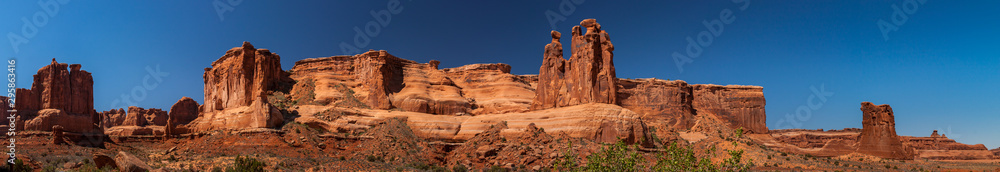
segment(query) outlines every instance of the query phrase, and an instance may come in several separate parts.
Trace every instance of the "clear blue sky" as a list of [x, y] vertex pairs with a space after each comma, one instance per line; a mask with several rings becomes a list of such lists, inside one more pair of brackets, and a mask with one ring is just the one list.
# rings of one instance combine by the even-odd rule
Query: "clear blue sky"
[[[629, 3], [588, 0], [571, 5], [575, 8], [554, 26], [565, 35], [582, 19], [595, 18], [610, 35], [614, 44], [618, 76], [622, 78], [644, 78], [681, 79], [693, 84], [734, 84], [763, 86], [767, 101], [768, 125], [773, 129], [796, 127], [787, 121], [786, 114], [791, 114], [800, 129], [861, 127], [860, 103], [864, 101], [892, 105], [896, 115], [897, 132], [901, 135], [927, 136], [936, 129], [963, 143], [984, 143], [990, 148], [1000, 147], [1000, 136], [996, 125], [1000, 120], [1000, 31], [1000, 14], [996, 13], [997, 1], [951, 1], [929, 0], [903, 13], [907, 19], [884, 37], [877, 23], [882, 20], [892, 23], [893, 5], [901, 6], [905, 1], [751, 1], [747, 8], [727, 0]], [[315, 1], [311, 3], [283, 3], [279, 1], [242, 1], [220, 16], [212, 1], [72, 1], [60, 5], [52, 16], [35, 1], [5, 1], [0, 10], [0, 32], [7, 41], [0, 41], [0, 56], [18, 59], [17, 87], [30, 87], [31, 74], [54, 58], [63, 63], [78, 63], [94, 74], [95, 109], [102, 111], [114, 108], [111, 103], [134, 90], [147, 93], [143, 99], [130, 98], [137, 106], [167, 109], [184, 95], [203, 103], [203, 70], [229, 49], [247, 41], [282, 55], [282, 68], [288, 70], [297, 60], [343, 54], [338, 45], [343, 42], [353, 45], [356, 27], [364, 29], [366, 23], [377, 20], [368, 12], [386, 10], [388, 1]], [[560, 1], [419, 1], [401, 0], [401, 10], [362, 49], [384, 49], [397, 56], [421, 62], [440, 59], [442, 68], [474, 63], [506, 63], [513, 65], [512, 74], [536, 74], [542, 60], [543, 46], [549, 42], [550, 23], [545, 11], [560, 13]], [[720, 12], [728, 9], [734, 18], [699, 56], [679, 70], [671, 53], [685, 51], [687, 37], [694, 38], [707, 29], [701, 22], [719, 19]], [[41, 27], [14, 51], [8, 34], [24, 36], [22, 18], [32, 20], [37, 13]], [[145, 67], [156, 68], [170, 75], [149, 82], [150, 90], [143, 87], [142, 78], [150, 76]], [[809, 107], [810, 86], [833, 94]], [[794, 117], [799, 107], [812, 113]]]

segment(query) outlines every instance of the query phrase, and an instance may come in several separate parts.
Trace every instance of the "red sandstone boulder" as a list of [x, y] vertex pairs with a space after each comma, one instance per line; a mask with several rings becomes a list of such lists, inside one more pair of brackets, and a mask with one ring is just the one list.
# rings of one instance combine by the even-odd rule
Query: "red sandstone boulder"
[[63, 130], [65, 129], [62, 126], [58, 125], [54, 125], [52, 128], [52, 134], [51, 132], [52, 138], [52, 143], [56, 145], [65, 143]]
[[178, 101], [173, 105], [172, 105], [168, 114], [168, 122], [172, 122], [175, 125], [182, 125], [187, 124], [194, 120], [198, 117], [198, 111], [199, 105], [196, 101], [189, 97], [183, 97]]
[[863, 128], [858, 140], [859, 142], [857, 152], [877, 156], [882, 158], [897, 159], [913, 159], [913, 153], [910, 148], [904, 147], [897, 135], [895, 129], [894, 117], [892, 109], [889, 105], [879, 105], [877, 106], [870, 102], [863, 102], [860, 109], [863, 113]]
[[127, 172], [138, 172], [149, 171], [153, 169], [149, 166], [142, 160], [132, 155], [122, 151], [119, 151], [117, 155], [114, 160], [116, 164], [120, 171]]
[[694, 101], [691, 103], [698, 115], [706, 114], [713, 115], [717, 118], [727, 123], [729, 127], [734, 129], [742, 127], [746, 132], [764, 134], [768, 132], [766, 121], [765, 107], [766, 101], [763, 94], [763, 88], [759, 86], [749, 86], [733, 85], [723, 86], [707, 84], [707, 85], [698, 84], [693, 86]]

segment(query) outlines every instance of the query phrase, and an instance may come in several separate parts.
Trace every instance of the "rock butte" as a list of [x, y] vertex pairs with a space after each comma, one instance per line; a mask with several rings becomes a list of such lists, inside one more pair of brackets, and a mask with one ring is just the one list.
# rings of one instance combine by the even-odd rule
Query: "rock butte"
[[[549, 133], [607, 143], [621, 140], [649, 147], [655, 146], [651, 138], [676, 138], [693, 137], [742, 129], [763, 145], [786, 152], [825, 156], [839, 156], [857, 152], [892, 159], [989, 159], [1000, 155], [1000, 150], [988, 150], [982, 145], [964, 145], [935, 132], [929, 137], [896, 136], [893, 112], [888, 105], [876, 106], [868, 102], [862, 103], [863, 129], [825, 130], [769, 130], [766, 125], [765, 100], [761, 86], [693, 84], [678, 80], [616, 78], [613, 49], [608, 33], [593, 19], [586, 19], [571, 30], [571, 53], [568, 61], [563, 55], [560, 32], [551, 31], [552, 42], [545, 45], [539, 75], [513, 75], [508, 64], [473, 64], [439, 70], [440, 60], [420, 63], [394, 56], [383, 50], [371, 50], [361, 54], [304, 59], [299, 61], [288, 71], [281, 70], [280, 56], [265, 49], [258, 49], [247, 42], [230, 50], [204, 70], [204, 103], [200, 104], [189, 97], [182, 97], [167, 111], [134, 107], [97, 112], [93, 108], [93, 78], [78, 65], [53, 62], [38, 71], [31, 89], [17, 89], [16, 109], [23, 114], [15, 122], [19, 129], [49, 131], [57, 126], [59, 136], [95, 132], [121, 138], [148, 136], [180, 136], [218, 131], [268, 131], [295, 122], [337, 133], [354, 133], [402, 118], [415, 137], [433, 141], [460, 142], [492, 136], [521, 137], [529, 133]], [[135, 157], [120, 156], [116, 166], [148, 170], [143, 163], [132, 163]]]

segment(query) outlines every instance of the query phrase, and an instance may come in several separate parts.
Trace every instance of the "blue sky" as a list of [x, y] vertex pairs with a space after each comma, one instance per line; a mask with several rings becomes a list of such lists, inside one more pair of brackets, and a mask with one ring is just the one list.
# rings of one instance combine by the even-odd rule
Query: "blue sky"
[[[1000, 147], [1000, 135], [994, 125], [1000, 121], [1000, 88], [1000, 26], [997, 1], [960, 2], [929, 0], [913, 5], [904, 1], [752, 1], [743, 9], [744, 3], [725, 0], [699, 1], [664, 1], [629, 3], [589, 0], [577, 4], [572, 1], [418, 1], [402, 0], [391, 17], [361, 50], [384, 49], [397, 56], [420, 62], [440, 59], [442, 68], [474, 63], [508, 63], [515, 74], [537, 74], [552, 26], [546, 15], [547, 10], [566, 18], [553, 24], [557, 30], [569, 36], [570, 28], [586, 18], [595, 18], [611, 36], [618, 76], [622, 78], [644, 78], [679, 79], [694, 84], [734, 84], [763, 86], [767, 102], [768, 126], [772, 128], [836, 129], [861, 126], [860, 103], [864, 101], [892, 105], [896, 115], [897, 132], [901, 135], [927, 136], [935, 129], [963, 143], [984, 143], [990, 148]], [[221, 0], [217, 2], [233, 8], [219, 13], [213, 1], [66, 1], [55, 10], [46, 10], [37, 3], [63, 1], [5, 1], [0, 10], [0, 33], [9, 39], [0, 42], [0, 56], [17, 59], [17, 87], [30, 87], [31, 75], [54, 58], [63, 63], [79, 63], [94, 76], [95, 108], [99, 111], [125, 106], [123, 95], [136, 106], [167, 109], [184, 95], [203, 103], [203, 70], [229, 49], [247, 41], [281, 55], [282, 68], [288, 70], [297, 60], [343, 54], [340, 43], [355, 44], [355, 27], [365, 29], [366, 24], [376, 20], [370, 13], [389, 9], [386, 1], [318, 1], [298, 3], [283, 3], [279, 1], [244, 1], [234, 4]], [[672, 53], [685, 53], [689, 37], [697, 39], [700, 32], [708, 30], [703, 23], [718, 20], [724, 11], [730, 11], [732, 18], [697, 57], [685, 62], [680, 71]], [[906, 17], [905, 22], [892, 22], [895, 4]], [[878, 20], [886, 21], [897, 29], [883, 35]], [[22, 17], [38, 31], [25, 33]], [[826, 95], [811, 101], [812, 87]], [[10, 34], [22, 36], [15, 51]], [[160, 75], [151, 75], [146, 68], [155, 69], [159, 66]]]

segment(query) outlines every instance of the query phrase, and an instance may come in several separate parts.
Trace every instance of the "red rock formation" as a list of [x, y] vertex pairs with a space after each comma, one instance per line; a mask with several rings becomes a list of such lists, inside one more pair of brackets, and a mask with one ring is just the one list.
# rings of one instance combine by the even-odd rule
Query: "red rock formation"
[[41, 103], [38, 95], [33, 90], [21, 88], [16, 88], [15, 93], [16, 93], [15, 100], [15, 109], [22, 112], [22, 113], [41, 109]]
[[746, 131], [752, 133], [767, 133], [765, 106], [766, 102], [763, 93], [763, 88], [759, 86], [749, 86], [731, 85], [727, 86], [711, 85], [702, 85], [693, 85], [694, 100], [691, 106], [696, 110], [698, 115], [707, 114], [713, 115], [720, 120], [727, 122], [729, 127], [734, 129], [742, 127]]
[[680, 80], [670, 81], [655, 79], [620, 79], [617, 98], [621, 106], [641, 114], [646, 121], [651, 126], [666, 126], [676, 129], [690, 129], [694, 124], [694, 111], [692, 104], [694, 98], [692, 92], [692, 87], [685, 82]]
[[90, 73], [84, 70], [80, 70], [81, 66], [80, 64], [73, 64], [69, 66], [70, 68], [70, 92], [71, 96], [68, 99], [69, 108], [68, 112], [76, 114], [90, 114], [94, 111], [93, 108], [93, 79]]
[[436, 114], [457, 115], [467, 114], [472, 107], [468, 99], [462, 96], [461, 89], [455, 86], [455, 83], [447, 77], [446, 73], [441, 70], [436, 69], [430, 64], [407, 64], [402, 66], [404, 87], [400, 90], [390, 95], [391, 105], [398, 108], [406, 111]]
[[264, 95], [266, 91], [271, 89], [280, 79], [282, 70], [280, 68], [280, 57], [266, 49], [255, 49], [249, 42], [244, 42], [242, 47], [236, 47], [229, 50], [219, 59], [213, 62], [210, 68], [206, 68], [203, 76], [205, 81], [205, 112], [213, 112], [235, 107], [240, 107], [249, 105], [258, 98]]
[[597, 103], [618, 104], [617, 95], [616, 76], [613, 61], [613, 46], [610, 42], [608, 35], [594, 19], [587, 19], [581, 22], [581, 26], [588, 28], [585, 33], [581, 30], [580, 26], [574, 26], [572, 34], [572, 54], [569, 60], [564, 62], [561, 55], [561, 44], [558, 43], [560, 36], [559, 32], [552, 32], [553, 42], [546, 46], [545, 59], [539, 73], [539, 86], [536, 90], [536, 97], [532, 108], [537, 110], [555, 107], [561, 107], [589, 103]]
[[127, 113], [128, 112], [123, 109], [112, 109], [108, 111], [98, 112], [98, 116], [100, 116], [101, 120], [99, 123], [101, 128], [108, 128], [121, 125], [124, 123]]
[[566, 70], [566, 62], [563, 56], [562, 45], [559, 40], [561, 36], [560, 32], [551, 31], [552, 41], [545, 46], [545, 52], [543, 55], [543, 63], [539, 70], [538, 79], [538, 84], [536, 88], [534, 101], [532, 103], [532, 109], [536, 110], [547, 109], [557, 107], [564, 94], [568, 91], [564, 83], [564, 77]]
[[390, 109], [392, 106], [389, 96], [390, 93], [397, 92], [402, 89], [403, 78], [402, 73], [403, 60], [389, 54], [385, 51], [376, 51], [372, 50], [362, 54], [355, 55], [353, 64], [355, 75], [359, 84], [358, 88], [362, 102], [373, 108], [382, 109]]
[[256, 49], [249, 42], [244, 42], [242, 46], [229, 49], [224, 56], [212, 63], [212, 67], [206, 68], [203, 76], [205, 81], [205, 102], [202, 112], [196, 120], [190, 124], [192, 129], [199, 131], [203, 131], [219, 129], [266, 128], [279, 126], [283, 120], [281, 113], [274, 107], [267, 102], [266, 93], [276, 88], [278, 84], [287, 81], [286, 76], [280, 65], [280, 57], [266, 49]]
[[24, 129], [28, 130], [45, 131], [51, 131], [53, 125], [60, 125], [64, 127], [64, 131], [78, 133], [89, 132], [93, 132], [94, 130], [93, 124], [91, 116], [68, 114], [64, 111], [57, 109], [44, 109], [37, 112], [38, 115], [33, 118], [25, 121]]
[[52, 131], [51, 136], [52, 134], [52, 144], [56, 144], [56, 145], [65, 143], [63, 130], [65, 129], [62, 126], [58, 125], [54, 125], [51, 130]]
[[[586, 19], [582, 21], [579, 26], [574, 26], [572, 36], [572, 56], [570, 57], [566, 79], [569, 90], [569, 98], [567, 106], [586, 103], [598, 103], [617, 104], [616, 97], [616, 75], [613, 62], [613, 54], [614, 46], [610, 43], [608, 35], [594, 19]], [[580, 26], [585, 27], [587, 32], [581, 31]]]
[[[0, 112], [2, 112], [3, 116], [7, 116], [11, 113], [9, 112], [6, 111], [10, 109], [11, 109], [10, 104], [9, 105], [10, 98], [5, 96], [0, 96]], [[0, 119], [0, 125], [6, 125], [8, 128], [10, 124], [10, 120], [4, 119]]]
[[81, 65], [77, 64], [68, 65], [64, 63], [58, 63], [54, 58], [50, 64], [39, 69], [35, 75], [31, 89], [16, 88], [16, 108], [24, 119], [18, 119], [18, 122], [24, 122], [24, 129], [47, 131], [51, 130], [52, 125], [62, 125], [66, 132], [91, 132], [95, 130], [93, 103], [93, 79], [90, 73], [84, 70], [80, 70]]
[[510, 74], [510, 66], [506, 64], [473, 64], [454, 68], [444, 69], [447, 76], [461, 92], [460, 96], [471, 101], [472, 107], [468, 112], [475, 115], [488, 114], [495, 114], [521, 112], [528, 111], [535, 93], [530, 84], [524, 77]]
[[146, 109], [140, 107], [130, 106], [127, 111], [122, 109], [114, 109], [98, 113], [98, 116], [101, 116], [100, 126], [105, 129], [118, 126], [145, 126], [150, 125], [163, 126], [166, 124], [167, 116], [167, 112], [159, 109], [153, 108]]
[[187, 124], [194, 120], [198, 117], [198, 111], [199, 105], [196, 101], [189, 97], [183, 97], [178, 101], [173, 105], [172, 105], [169, 111], [168, 118], [168, 122], [173, 122], [174, 125], [182, 125]]
[[897, 135], [895, 129], [894, 117], [891, 106], [885, 104], [876, 106], [870, 102], [863, 102], [860, 109], [863, 113], [863, 128], [858, 140], [859, 142], [857, 152], [877, 156], [882, 158], [897, 159], [913, 159], [913, 152], [904, 146]]
[[991, 152], [993, 152], [994, 156], [998, 158], [1000, 158], [1000, 147], [999, 147], [995, 149], [992, 149]]

